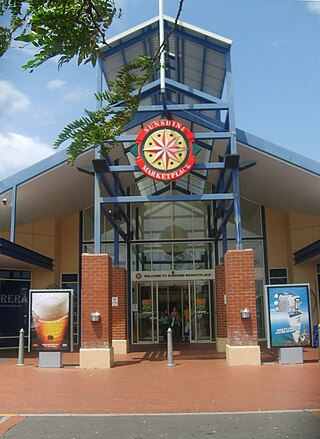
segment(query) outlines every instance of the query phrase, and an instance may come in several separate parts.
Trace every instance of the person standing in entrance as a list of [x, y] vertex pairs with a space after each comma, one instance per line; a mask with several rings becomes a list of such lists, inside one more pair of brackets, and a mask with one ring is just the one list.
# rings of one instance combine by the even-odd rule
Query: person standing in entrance
[[184, 319], [184, 341], [187, 342], [189, 341], [190, 331], [190, 315], [189, 308], [187, 304], [184, 304], [184, 309], [183, 313]]
[[181, 323], [181, 318], [179, 312], [178, 312], [176, 307], [173, 307], [172, 311], [169, 317], [169, 323], [172, 330], [173, 342], [178, 342], [180, 341]]

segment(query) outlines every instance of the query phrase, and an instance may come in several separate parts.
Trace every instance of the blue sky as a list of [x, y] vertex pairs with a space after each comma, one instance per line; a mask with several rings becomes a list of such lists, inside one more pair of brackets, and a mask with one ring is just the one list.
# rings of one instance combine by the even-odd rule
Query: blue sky
[[[237, 127], [291, 150], [320, 162], [320, 0], [185, 0], [181, 20], [233, 40], [232, 57], [236, 118]], [[30, 58], [30, 48], [11, 48], [0, 60], [0, 180], [25, 167], [55, 152], [52, 148], [53, 142], [66, 124], [81, 116], [84, 108], [96, 108], [93, 94], [96, 89], [96, 70], [89, 66], [78, 67], [74, 61], [58, 71], [56, 60], [49, 61], [30, 74], [20, 66]], [[158, 0], [119, 0], [115, 3], [123, 9], [123, 15], [111, 27], [109, 37], [113, 36], [158, 15]], [[164, 14], [175, 17], [180, 0], [164, 0]]]

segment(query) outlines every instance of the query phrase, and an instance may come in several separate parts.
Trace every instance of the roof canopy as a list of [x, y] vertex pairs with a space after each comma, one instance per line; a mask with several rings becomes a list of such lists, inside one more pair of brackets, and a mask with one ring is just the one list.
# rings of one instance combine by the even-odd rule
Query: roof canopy
[[[225, 154], [231, 136], [227, 114], [231, 103], [225, 101], [224, 87], [227, 81], [227, 62], [231, 45], [231, 41], [201, 29], [180, 22], [168, 38], [166, 84], [168, 96], [168, 108], [175, 120], [181, 121], [195, 133], [197, 142], [201, 148], [197, 161], [203, 163], [219, 162]], [[261, 204], [284, 212], [291, 210], [320, 215], [319, 196], [320, 164], [277, 146], [238, 129], [235, 130], [237, 151], [240, 156], [240, 171], [250, 161], [256, 162], [255, 166], [240, 173], [240, 186], [241, 196]], [[93, 203], [93, 178], [77, 171], [76, 166], [90, 166], [94, 157], [93, 151], [87, 151], [80, 156], [73, 167], [68, 166], [66, 151], [60, 151], [47, 159], [0, 182], [0, 194], [7, 199], [7, 206], [0, 206], [0, 229], [4, 230], [10, 227], [12, 188], [17, 188], [17, 225], [52, 217], [63, 218]], [[109, 40], [104, 50], [105, 58], [102, 67], [107, 85], [113, 80], [116, 70], [139, 54], [148, 54], [152, 56], [159, 45], [158, 27], [159, 19], [155, 18]], [[140, 112], [126, 128], [118, 143], [111, 152], [109, 165], [116, 159], [120, 165], [134, 165], [135, 159], [129, 151], [138, 133], [144, 125], [162, 115], [158, 73], [143, 89]], [[218, 182], [219, 175], [215, 170], [201, 169], [180, 180], [177, 185], [183, 193], [191, 190], [208, 194]], [[136, 171], [120, 174], [123, 188], [131, 187], [131, 193], [140, 194], [159, 193], [166, 188], [162, 182], [156, 182]], [[164, 24], [167, 32], [173, 29], [174, 19], [165, 17]], [[113, 178], [108, 174], [106, 178], [111, 186]]]

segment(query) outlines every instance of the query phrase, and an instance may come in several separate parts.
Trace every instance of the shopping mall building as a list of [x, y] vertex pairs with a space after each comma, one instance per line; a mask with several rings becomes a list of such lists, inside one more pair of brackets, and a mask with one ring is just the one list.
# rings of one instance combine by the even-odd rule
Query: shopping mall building
[[[165, 17], [163, 24], [165, 34], [172, 30], [166, 47], [165, 70], [154, 75], [142, 90], [140, 108], [134, 120], [126, 127], [107, 157], [102, 159], [92, 148], [80, 155], [73, 166], [68, 165], [66, 152], [62, 151], [0, 182], [0, 348], [17, 346], [19, 329], [28, 326], [28, 289], [69, 288], [74, 289], [74, 342], [84, 350], [112, 349], [116, 352], [126, 352], [132, 344], [159, 343], [164, 341], [160, 323], [163, 312], [176, 306], [184, 319], [183, 309], [190, 311], [190, 343], [212, 343], [213, 348], [223, 352], [229, 346], [257, 346], [266, 336], [264, 305], [264, 286], [268, 284], [310, 283], [313, 325], [319, 320], [320, 261], [320, 164], [239, 129], [235, 125], [230, 54], [231, 40], [181, 22], [175, 28], [173, 19]], [[159, 46], [159, 26], [163, 22], [157, 17], [110, 40], [104, 51], [105, 59], [101, 65], [101, 91], [113, 80], [118, 69], [139, 54], [153, 55]], [[92, 323], [89, 315], [96, 311], [100, 313], [101, 321]], [[249, 323], [240, 315], [244, 308], [250, 311]]]

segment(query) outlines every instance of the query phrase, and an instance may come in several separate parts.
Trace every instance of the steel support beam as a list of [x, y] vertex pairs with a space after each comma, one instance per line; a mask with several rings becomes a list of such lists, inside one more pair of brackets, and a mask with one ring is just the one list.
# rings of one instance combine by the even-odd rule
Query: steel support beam
[[151, 195], [145, 196], [135, 196], [127, 197], [129, 196], [111, 197], [101, 197], [100, 200], [101, 203], [137, 203], [152, 202], [156, 203], [167, 202], [190, 201], [201, 201], [224, 200], [233, 200], [234, 198], [233, 193], [222, 193], [220, 194], [210, 194], [194, 195], [196, 194], [188, 195], [181, 195], [159, 196], [155, 196]]
[[15, 236], [16, 222], [16, 218], [17, 198], [17, 185], [14, 185], [12, 189], [12, 205], [11, 209], [10, 228], [10, 240], [13, 244], [15, 241]]

